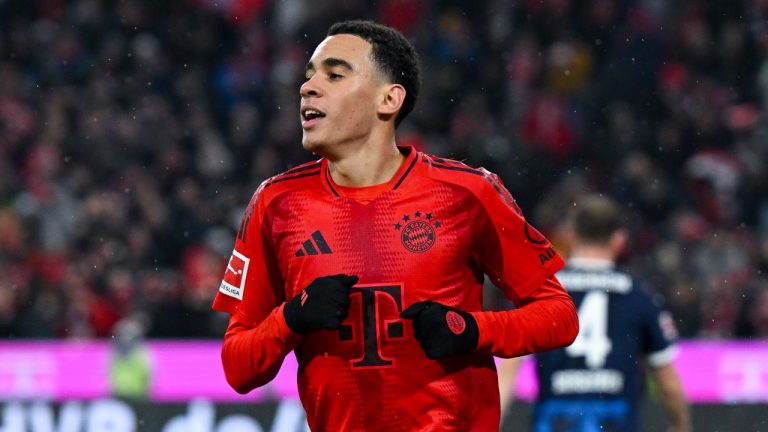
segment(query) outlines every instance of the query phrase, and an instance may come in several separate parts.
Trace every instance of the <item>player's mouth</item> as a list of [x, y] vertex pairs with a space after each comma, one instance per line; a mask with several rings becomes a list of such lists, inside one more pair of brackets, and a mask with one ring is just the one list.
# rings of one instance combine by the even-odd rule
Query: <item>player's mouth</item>
[[301, 121], [303, 129], [308, 129], [313, 127], [319, 123], [326, 115], [325, 113], [316, 108], [306, 106], [308, 107], [302, 107], [300, 112], [301, 116]]

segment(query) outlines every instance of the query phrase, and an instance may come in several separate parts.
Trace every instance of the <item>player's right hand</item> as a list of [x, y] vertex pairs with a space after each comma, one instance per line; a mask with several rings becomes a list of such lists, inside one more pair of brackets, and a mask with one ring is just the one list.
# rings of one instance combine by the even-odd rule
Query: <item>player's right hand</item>
[[286, 323], [291, 330], [298, 334], [307, 334], [313, 331], [322, 329], [333, 330], [338, 329], [342, 321], [347, 317], [350, 304], [350, 288], [359, 281], [359, 277], [352, 275], [338, 274], [330, 276], [319, 277], [312, 282], [300, 293], [285, 304], [283, 311]]

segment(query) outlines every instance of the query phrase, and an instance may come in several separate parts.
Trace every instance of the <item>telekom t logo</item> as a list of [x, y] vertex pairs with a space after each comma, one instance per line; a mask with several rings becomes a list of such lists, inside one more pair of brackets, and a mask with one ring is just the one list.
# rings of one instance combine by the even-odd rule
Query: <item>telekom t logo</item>
[[[384, 357], [381, 351], [382, 342], [383, 338], [402, 338], [404, 334], [403, 324], [400, 320], [399, 315], [403, 308], [402, 301], [403, 285], [357, 285], [351, 288], [350, 295], [352, 299], [359, 298], [362, 312], [361, 329], [363, 348], [363, 353], [362, 357], [351, 361], [353, 367], [384, 367], [393, 365], [392, 359]], [[340, 340], [345, 341], [353, 340], [353, 325], [343, 323], [338, 330]], [[391, 317], [380, 317], [383, 302], [392, 302], [397, 312]], [[379, 328], [379, 322], [383, 322], [382, 328]]]

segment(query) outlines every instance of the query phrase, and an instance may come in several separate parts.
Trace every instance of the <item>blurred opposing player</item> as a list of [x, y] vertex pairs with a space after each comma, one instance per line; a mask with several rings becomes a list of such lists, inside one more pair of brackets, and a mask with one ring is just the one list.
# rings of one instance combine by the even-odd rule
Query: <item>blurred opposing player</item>
[[[500, 409], [494, 355], [508, 357], [565, 346], [573, 341], [579, 328], [573, 301], [552, 275], [565, 264], [546, 239], [527, 223], [514, 201], [495, 174], [395, 145], [395, 127], [414, 107], [419, 84], [419, 69], [414, 49], [401, 33], [375, 23], [355, 21], [335, 24], [307, 62], [306, 81], [300, 88], [304, 148], [324, 157], [267, 180], [256, 191], [245, 214], [227, 270], [212, 307], [231, 315], [222, 350], [225, 374], [230, 385], [242, 394], [273, 380], [285, 356], [293, 349], [299, 362], [298, 389], [311, 429], [324, 431], [483, 431], [498, 430]], [[484, 272], [520, 308], [506, 312], [481, 311]]]
[[[675, 350], [676, 331], [671, 316], [660, 305], [658, 300], [645, 291], [635, 279], [614, 267], [615, 260], [626, 244], [627, 235], [622, 226], [618, 206], [606, 197], [590, 196], [577, 203], [573, 223], [572, 253], [567, 266], [556, 275], [577, 304], [580, 326], [578, 337], [569, 347], [535, 355], [540, 392], [534, 408], [533, 430], [537, 432], [554, 431], [608, 432], [613, 431], [631, 432], [638, 430], [638, 404], [644, 387], [646, 369], [655, 383], [674, 432], [690, 431], [689, 411], [677, 372], [672, 363]], [[501, 392], [511, 391], [519, 360], [514, 358], [502, 364], [500, 374]]]

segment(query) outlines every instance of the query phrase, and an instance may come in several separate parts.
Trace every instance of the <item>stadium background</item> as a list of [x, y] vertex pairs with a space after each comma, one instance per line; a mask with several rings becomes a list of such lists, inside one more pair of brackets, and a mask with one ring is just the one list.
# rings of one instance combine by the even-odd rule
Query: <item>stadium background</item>
[[[268, 394], [259, 405], [192, 394], [158, 404], [149, 379], [149, 400], [107, 399], [118, 374], [105, 373], [98, 393], [59, 393], [43, 381], [71, 373], [54, 354], [96, 346], [75, 364], [112, 356], [122, 342], [150, 348], [148, 370], [155, 368], [154, 343], [209, 343], [222, 337], [226, 317], [210, 310], [244, 205], [260, 180], [312, 158], [299, 146], [298, 89], [308, 57], [331, 23], [347, 18], [372, 18], [402, 30], [416, 44], [424, 70], [423, 91], [414, 112], [399, 130], [399, 143], [497, 171], [531, 220], [568, 254], [559, 237], [564, 214], [578, 197], [593, 190], [608, 194], [629, 207], [632, 247], [621, 261], [654, 285], [674, 315], [681, 337], [695, 346], [742, 352], [735, 362], [752, 365], [742, 391], [694, 405], [695, 430], [764, 430], [768, 385], [768, 115], [768, 1], [558, 0], [485, 1], [383, 0], [374, 3], [358, 0], [116, 0], [0, 0], [0, 431], [47, 430], [46, 417], [60, 426], [73, 417], [68, 430], [122, 430], [115, 426], [100, 428], [99, 409], [124, 402], [138, 413], [137, 430], [160, 430], [180, 416], [199, 419], [200, 431], [224, 430], [225, 414], [260, 416], [265, 431], [282, 412], [295, 413], [295, 401]], [[54, 371], [19, 391], [20, 369], [31, 358], [47, 362]], [[646, 417], [650, 431], [660, 421], [651, 390]], [[701, 372], [713, 381], [723, 379], [716, 365]], [[525, 403], [514, 408], [521, 424], [527, 422]], [[500, 306], [500, 299], [490, 297], [489, 307]]]

